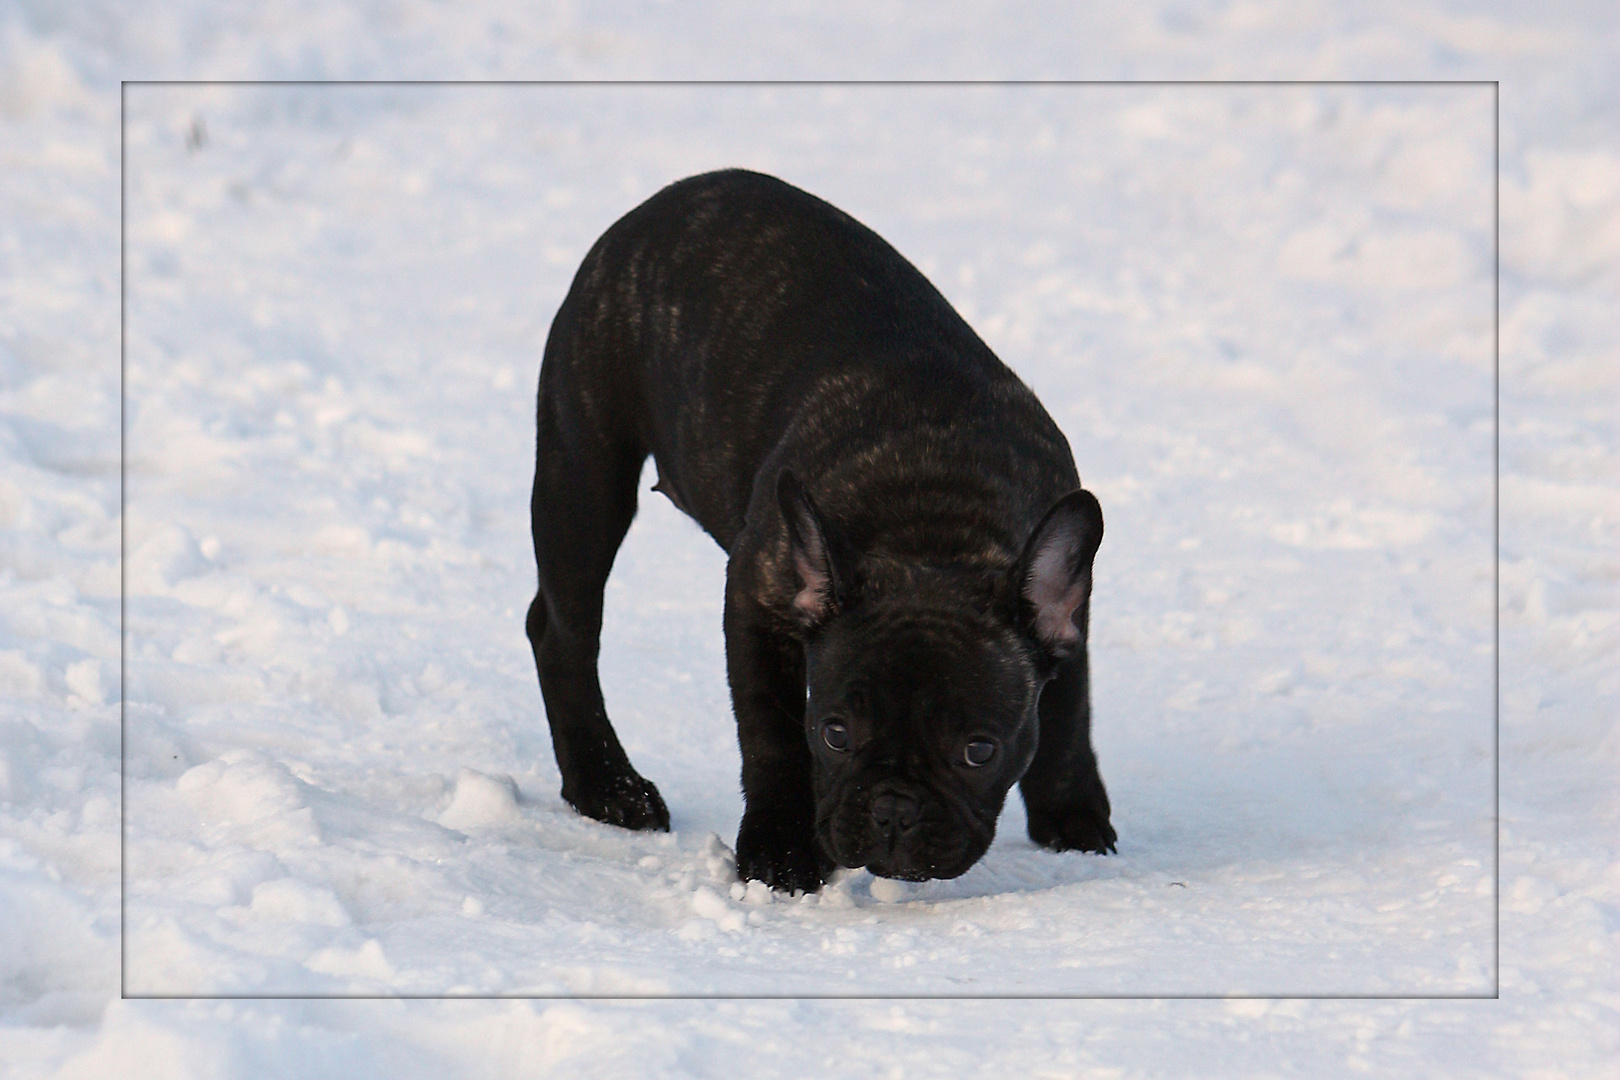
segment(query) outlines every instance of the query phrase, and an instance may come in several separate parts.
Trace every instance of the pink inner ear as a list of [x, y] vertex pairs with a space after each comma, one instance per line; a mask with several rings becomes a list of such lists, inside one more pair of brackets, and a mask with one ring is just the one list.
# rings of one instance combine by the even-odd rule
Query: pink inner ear
[[793, 603], [796, 608], [813, 617], [818, 617], [824, 614], [827, 606], [827, 594], [829, 586], [829, 579], [825, 571], [815, 565], [805, 553], [795, 552], [793, 561], [803, 583], [799, 592], [795, 595]]
[[1090, 582], [1089, 570], [1070, 580], [1067, 566], [1072, 555], [1071, 545], [1063, 539], [1055, 539], [1039, 548], [1032, 562], [1024, 594], [1035, 610], [1035, 631], [1040, 638], [1053, 644], [1073, 644], [1079, 640], [1079, 630], [1073, 621], [1073, 616], [1088, 594]]

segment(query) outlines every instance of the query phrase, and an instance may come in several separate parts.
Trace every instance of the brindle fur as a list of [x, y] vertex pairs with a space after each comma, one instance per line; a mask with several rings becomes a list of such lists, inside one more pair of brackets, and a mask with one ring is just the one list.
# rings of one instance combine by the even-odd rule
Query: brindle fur
[[[540, 585], [527, 619], [566, 800], [588, 817], [634, 829], [668, 829], [669, 814], [655, 787], [632, 768], [606, 716], [597, 673], [604, 582], [636, 508], [639, 472], [651, 453], [662, 492], [728, 551], [724, 628], [746, 806], [737, 841], [738, 874], [784, 889], [816, 890], [838, 862], [906, 878], [955, 876], [984, 853], [1009, 786], [1021, 781], [1032, 838], [1053, 849], [1111, 850], [1116, 839], [1091, 744], [1085, 639], [1091, 560], [1102, 526], [1063, 436], [1040, 404], [917, 270], [876, 234], [828, 204], [769, 176], [734, 170], [693, 177], [666, 188], [614, 224], [589, 251], [553, 323], [540, 370], [536, 475], [531, 507]], [[1029, 574], [1042, 537], [1066, 529], [1077, 537], [1067, 564], [1079, 644], [1043, 640], [1037, 632]], [[961, 740], [977, 733], [996, 738], [999, 758], [981, 769], [961, 766]], [[827, 716], [854, 719], [858, 744], [840, 754], [820, 735]], [[811, 562], [831, 575], [823, 592], [806, 591]]]

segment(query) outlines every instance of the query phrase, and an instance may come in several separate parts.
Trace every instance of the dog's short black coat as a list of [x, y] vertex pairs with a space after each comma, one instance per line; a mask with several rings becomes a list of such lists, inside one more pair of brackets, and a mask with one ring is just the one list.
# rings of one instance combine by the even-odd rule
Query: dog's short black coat
[[639, 473], [650, 452], [662, 492], [728, 551], [724, 627], [746, 805], [736, 844], [738, 874], [783, 889], [816, 890], [837, 864], [907, 879], [958, 876], [984, 854], [1009, 787], [1020, 782], [1032, 839], [1055, 850], [1111, 851], [1116, 837], [1091, 745], [1086, 643], [1092, 560], [1102, 534], [1101, 508], [1081, 486], [1066, 440], [1042, 407], [917, 270], [876, 234], [825, 202], [772, 177], [734, 169], [693, 177], [668, 186], [614, 224], [589, 251], [553, 323], [540, 369], [536, 474], [531, 507], [540, 586], [526, 619], [567, 801], [588, 817], [634, 829], [668, 829], [668, 812], [654, 786], [632, 768], [605, 714], [597, 667], [605, 579], [636, 509]]

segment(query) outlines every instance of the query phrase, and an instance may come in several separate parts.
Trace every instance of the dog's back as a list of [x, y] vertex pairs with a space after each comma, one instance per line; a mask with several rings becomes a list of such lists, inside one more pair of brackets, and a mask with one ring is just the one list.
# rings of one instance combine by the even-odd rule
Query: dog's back
[[[1010, 560], [1027, 530], [1054, 499], [1079, 485], [1066, 441], [1034, 397], [996, 357], [925, 277], [877, 234], [827, 203], [772, 177], [738, 169], [691, 177], [664, 189], [613, 225], [586, 257], [554, 326], [546, 365], [569, 368], [575, 390], [638, 408], [618, 426], [658, 462], [661, 489], [729, 550], [756, 497], [771, 506], [769, 485], [783, 466], [813, 480], [828, 516], [841, 517], [841, 490], [889, 485], [883, 501], [898, 528], [852, 539], [880, 550], [923, 537], [934, 550], [949, 539], [938, 527], [916, 528], [923, 519], [976, 517], [973, 546], [982, 546], [984, 524], [994, 522]], [[958, 557], [958, 552], [903, 550], [899, 557]], [[964, 461], [977, 481], [964, 491]], [[949, 428], [949, 441], [932, 437]]]

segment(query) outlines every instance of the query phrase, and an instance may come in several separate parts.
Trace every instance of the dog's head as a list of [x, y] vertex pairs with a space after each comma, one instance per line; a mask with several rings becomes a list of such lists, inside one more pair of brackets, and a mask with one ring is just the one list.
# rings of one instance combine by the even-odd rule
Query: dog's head
[[1061, 661], [1085, 648], [1092, 562], [1102, 535], [1101, 509], [1091, 494], [1080, 489], [1058, 500], [1032, 530], [1017, 561], [1003, 572], [883, 565], [846, 549], [795, 476], [784, 471], [777, 486], [795, 585], [791, 611], [804, 632], [808, 689], [804, 728], [812, 757], [817, 839], [837, 864], [900, 879], [952, 878], [968, 870], [987, 850], [1009, 788], [1023, 776], [1037, 749], [1039, 691]]

